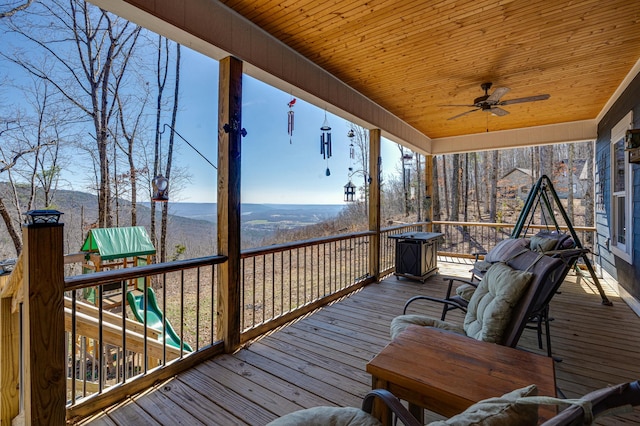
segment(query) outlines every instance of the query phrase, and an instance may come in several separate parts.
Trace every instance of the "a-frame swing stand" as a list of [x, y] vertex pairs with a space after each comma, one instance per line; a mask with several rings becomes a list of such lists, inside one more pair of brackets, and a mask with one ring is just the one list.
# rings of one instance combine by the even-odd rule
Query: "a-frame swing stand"
[[[534, 215], [539, 205], [541, 212], [541, 220], [548, 226], [552, 225], [546, 221], [550, 219], [556, 231], [560, 233], [560, 226], [554, 212], [554, 206], [561, 215], [570, 233], [577, 248], [584, 249], [580, 240], [556, 192], [550, 179], [546, 175], [542, 175], [539, 179], [530, 192], [523, 208], [516, 222], [511, 238], [519, 238], [527, 233], [527, 231], [534, 218]], [[581, 256], [588, 271], [601, 297], [603, 305], [612, 305], [603, 290], [592, 265], [585, 251]]]

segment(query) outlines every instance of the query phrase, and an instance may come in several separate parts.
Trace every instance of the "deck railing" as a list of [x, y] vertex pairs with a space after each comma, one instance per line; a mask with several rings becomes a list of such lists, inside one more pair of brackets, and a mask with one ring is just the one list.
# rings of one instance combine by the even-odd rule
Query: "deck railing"
[[369, 239], [373, 232], [361, 232], [325, 238], [320, 238], [246, 250], [241, 254], [241, 310], [242, 340], [246, 341], [316, 308], [371, 281], [369, 274]]
[[[71, 417], [85, 414], [87, 404], [95, 404], [95, 398], [110, 388], [118, 388], [117, 394], [130, 394], [137, 379], [145, 377], [146, 381], [175, 373], [163, 370], [196, 352], [214, 349], [221, 352], [221, 344], [216, 338], [216, 266], [227, 259], [223, 256], [211, 256], [202, 258], [107, 271], [65, 278], [65, 342], [67, 365], [67, 394]], [[93, 293], [92, 303], [87, 303], [86, 296]], [[146, 325], [140, 322], [147, 318]]]
[[[61, 305], [64, 309], [64, 330], [60, 337], [64, 341], [67, 418], [82, 417], [101, 407], [112, 404], [127, 395], [146, 388], [157, 381], [175, 374], [223, 351], [223, 342], [217, 340], [217, 266], [226, 261], [225, 256], [212, 256], [204, 258], [134, 267], [63, 278]], [[245, 342], [374, 281], [371, 265], [370, 241], [376, 233], [367, 231], [246, 250], [241, 253], [240, 291], [241, 342]], [[475, 252], [488, 250], [501, 240], [510, 236], [513, 224], [500, 224], [438, 221], [431, 223], [402, 224], [381, 230], [378, 257], [380, 276], [392, 273], [395, 263], [395, 241], [388, 236], [400, 233], [431, 230], [445, 233], [439, 244], [439, 256], [469, 257]], [[132, 288], [139, 299], [142, 318], [159, 315], [160, 327], [145, 326], [136, 320], [125, 296]], [[15, 319], [10, 316], [9, 327], [6, 320], [7, 302], [2, 299], [2, 342], [15, 341]], [[584, 247], [590, 248], [595, 228], [576, 227]], [[1, 352], [0, 368], [7, 365], [5, 358], [25, 360], [26, 356]], [[154, 288], [158, 309], [150, 305], [149, 286]], [[95, 289], [94, 304], [86, 303], [87, 289]], [[170, 323], [175, 332], [172, 343], [166, 333]], [[14, 380], [20, 375], [14, 371], [8, 375]], [[530, 233], [545, 227], [531, 226]], [[162, 327], [163, 315], [168, 324]], [[16, 397], [3, 394], [2, 399]], [[19, 389], [30, 388], [20, 384]], [[1, 370], [4, 379], [6, 370]]]
[[[510, 237], [516, 224], [498, 223], [470, 222], [440, 221], [432, 221], [433, 232], [441, 232], [445, 235], [439, 243], [438, 252], [440, 256], [444, 256], [464, 258], [475, 258], [475, 253], [486, 253], [499, 242]], [[594, 264], [597, 248], [594, 244], [596, 240], [596, 227], [573, 226], [574, 230], [583, 248], [588, 249], [591, 263]], [[545, 225], [532, 224], [528, 226], [527, 231], [522, 237], [530, 237], [543, 230], [555, 230], [555, 226], [551, 228]], [[561, 232], [569, 233], [568, 226], [559, 226]]]

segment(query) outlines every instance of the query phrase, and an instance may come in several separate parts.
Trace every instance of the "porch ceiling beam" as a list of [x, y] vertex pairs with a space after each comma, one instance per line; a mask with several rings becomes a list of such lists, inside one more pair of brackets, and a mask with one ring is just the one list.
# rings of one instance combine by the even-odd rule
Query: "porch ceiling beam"
[[432, 147], [431, 154], [436, 155], [513, 148], [552, 144], [590, 141], [597, 139], [597, 120], [584, 120], [565, 123], [509, 130], [481, 133], [459, 136], [432, 139]]
[[381, 129], [384, 137], [407, 146], [417, 152], [428, 153], [431, 148], [431, 139], [357, 91], [231, 9], [216, 1], [204, 0], [187, 0], [178, 2], [174, 0], [89, 0], [94, 4], [137, 24], [167, 37], [216, 60], [231, 55], [243, 61], [245, 73], [284, 91], [364, 127]]

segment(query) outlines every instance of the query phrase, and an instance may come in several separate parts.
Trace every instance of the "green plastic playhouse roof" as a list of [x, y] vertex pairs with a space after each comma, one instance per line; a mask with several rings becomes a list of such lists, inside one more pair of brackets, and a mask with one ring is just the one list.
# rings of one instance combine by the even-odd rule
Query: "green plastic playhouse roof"
[[149, 237], [145, 228], [141, 226], [133, 227], [101, 228], [91, 229], [80, 251], [91, 252], [97, 252], [103, 260], [108, 260], [124, 258], [140, 255], [155, 254], [156, 251]]

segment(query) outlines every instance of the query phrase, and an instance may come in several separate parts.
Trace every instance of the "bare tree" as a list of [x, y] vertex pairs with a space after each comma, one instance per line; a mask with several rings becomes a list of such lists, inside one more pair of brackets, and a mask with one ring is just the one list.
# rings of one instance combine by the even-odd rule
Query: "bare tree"
[[568, 187], [567, 194], [567, 214], [569, 218], [572, 223], [574, 222], [574, 181], [574, 159], [575, 151], [573, 143], [568, 143], [568, 152], [567, 175], [567, 183]]
[[489, 185], [489, 222], [496, 222], [497, 216], [497, 191], [498, 173], [499, 153], [498, 149], [491, 152], [489, 171], [489, 177], [488, 181]]
[[[157, 92], [156, 101], [156, 125], [153, 167], [153, 177], [157, 176], [160, 172], [160, 165], [162, 161], [160, 150], [161, 146], [161, 123], [163, 112], [163, 102], [164, 91], [168, 76], [169, 54], [169, 40], [159, 35], [157, 46], [156, 77]], [[150, 231], [152, 240], [157, 247], [156, 214], [156, 204], [151, 202], [151, 216]]]
[[460, 161], [460, 154], [453, 154], [452, 159], [453, 159], [452, 170], [451, 190], [452, 196], [451, 214], [450, 215], [449, 220], [454, 221], [459, 221], [460, 201], [460, 176], [461, 172]]
[[[176, 120], [178, 111], [179, 100], [180, 78], [181, 59], [180, 44], [176, 44], [175, 77], [173, 101], [173, 106], [171, 116], [171, 128], [175, 129]], [[167, 246], [167, 230], [168, 208], [168, 203], [164, 203], [162, 209], [160, 245], [161, 251], [161, 262], [165, 262], [167, 258], [166, 252]], [[169, 179], [171, 175], [172, 162], [173, 156], [174, 132], [170, 133], [169, 143], [165, 173], [165, 177]]]
[[10, 0], [0, 5], [0, 19], [4, 18], [8, 18], [12, 16], [21, 11], [25, 10], [32, 4], [33, 0], [28, 0], [19, 2], [17, 1], [12, 1]]
[[[97, 150], [98, 169], [97, 178], [99, 225], [103, 227], [111, 226], [109, 151], [109, 128], [117, 107], [114, 94], [118, 93], [124, 80], [128, 62], [132, 55], [140, 31], [140, 27], [80, 0], [71, 0], [67, 3], [56, 0], [36, 4], [42, 8], [37, 13], [45, 13], [50, 18], [45, 26], [32, 25], [28, 23], [12, 22], [11, 28], [14, 33], [21, 35], [28, 44], [35, 47], [54, 62], [54, 72], [49, 72], [37, 64], [32, 56], [18, 55], [10, 59], [33, 75], [52, 84], [67, 100], [89, 118]], [[59, 46], [74, 48], [60, 50]]]

